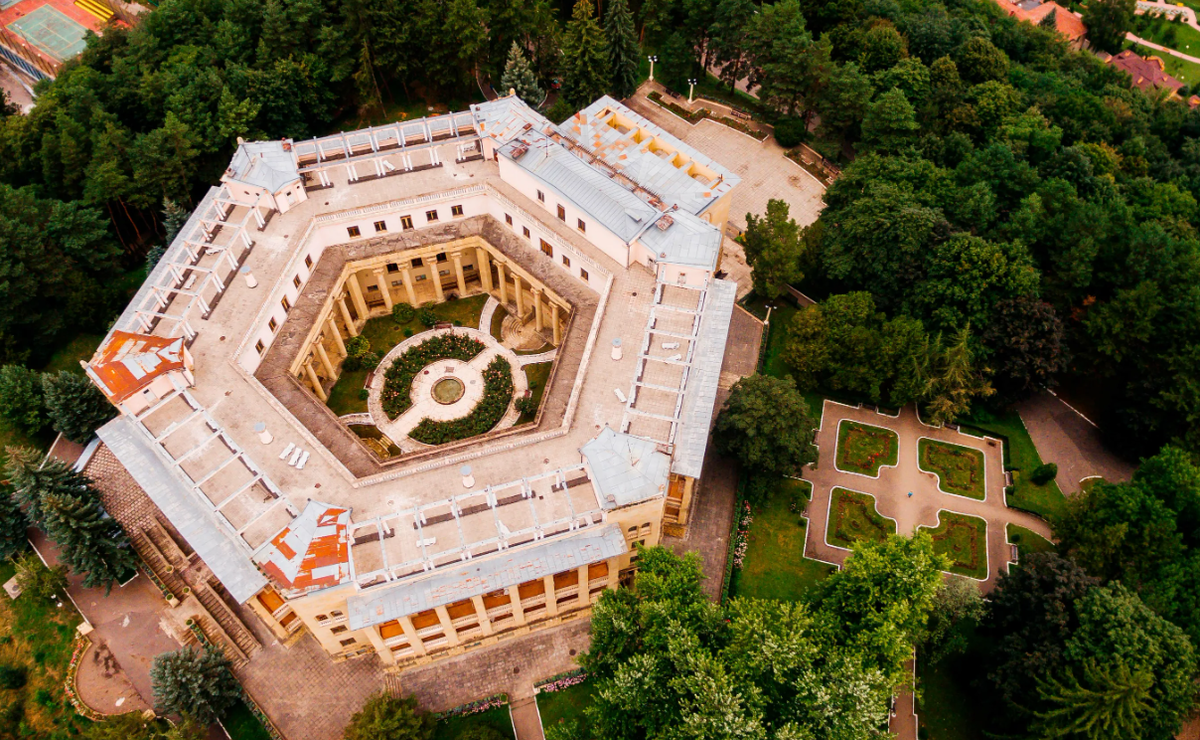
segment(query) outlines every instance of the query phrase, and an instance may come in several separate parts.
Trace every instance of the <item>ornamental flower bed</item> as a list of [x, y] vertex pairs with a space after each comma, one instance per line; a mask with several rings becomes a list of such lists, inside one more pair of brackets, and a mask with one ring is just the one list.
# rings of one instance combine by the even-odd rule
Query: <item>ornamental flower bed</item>
[[748, 549], [750, 526], [753, 520], [752, 511], [750, 502], [746, 501], [743, 505], [739, 519], [737, 532], [735, 536], [736, 543], [733, 555], [733, 566], [736, 570], [741, 568], [744, 558]]
[[389, 419], [394, 419], [411, 407], [411, 384], [417, 373], [430, 364], [439, 360], [450, 359], [469, 361], [485, 349], [485, 345], [472, 337], [451, 333], [432, 337], [409, 349], [394, 361], [384, 374], [385, 381], [381, 396], [382, 407]]
[[483, 397], [471, 412], [465, 416], [451, 421], [435, 421], [428, 418], [423, 419], [409, 434], [412, 439], [425, 444], [438, 445], [486, 433], [498, 424], [508, 410], [513, 398], [514, 390], [511, 367], [507, 360], [498, 356], [483, 370], [484, 388]]
[[563, 690], [582, 683], [588, 680], [589, 676], [583, 669], [576, 669], [576, 670], [555, 676], [548, 680], [535, 686], [535, 693], [551, 693]]
[[90, 638], [76, 634], [73, 652], [69, 663], [65, 680], [64, 692], [76, 712], [82, 716], [93, 721], [103, 721], [105, 716], [85, 704], [79, 696], [76, 687], [77, 674], [82, 655], [91, 644]]
[[508, 703], [508, 694], [500, 693], [472, 702], [458, 706], [444, 712], [438, 713], [437, 716], [440, 719], [459, 716], [465, 716], [475, 714], [499, 707], [503, 706]]

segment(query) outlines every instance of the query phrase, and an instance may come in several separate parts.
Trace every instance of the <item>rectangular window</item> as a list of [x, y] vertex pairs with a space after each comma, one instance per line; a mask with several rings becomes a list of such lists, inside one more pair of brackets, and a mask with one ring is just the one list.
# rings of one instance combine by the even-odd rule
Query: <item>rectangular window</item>
[[446, 269], [442, 270], [439, 270], [439, 275], [443, 276], [447, 276], [450, 275], [450, 270]]
[[552, 246], [545, 240], [541, 238], [540, 245], [541, 251], [548, 256], [553, 256], [553, 250]]
[[379, 288], [377, 285], [370, 285], [366, 288], [368, 292], [378, 292]]
[[256, 342], [255, 348], [259, 355], [263, 354], [265, 347], [264, 343], [260, 340]]
[[347, 627], [343, 625], [339, 625], [331, 629], [331, 634], [340, 634], [349, 631]]
[[401, 225], [403, 230], [410, 230], [414, 228], [413, 224], [412, 217], [407, 215], [401, 217]]
[[343, 646], [348, 646], [356, 643], [356, 638], [346, 638], [348, 639], [341, 640], [339, 644]]
[[577, 219], [577, 227], [580, 232], [586, 233], [586, 226], [585, 222], [581, 219]]
[[427, 222], [434, 222], [438, 221], [438, 213], [436, 209], [425, 212]]
[[444, 252], [442, 253], [438, 253], [436, 257], [436, 262], [443, 262], [447, 261], [447, 256]]
[[290, 301], [286, 295], [281, 298], [281, 304], [285, 312], [289, 311], [291, 307]]
[[580, 272], [580, 276], [582, 280], [587, 281], [589, 280], [589, 276], [587, 271], [586, 270], [581, 268]]
[[569, 268], [571, 265], [570, 259], [565, 255], [563, 255], [562, 258], [562, 262], [564, 266]]
[[347, 231], [350, 238], [355, 238], [360, 236], [360, 230], [358, 226], [347, 227]]
[[545, 197], [543, 191], [539, 190], [537, 190], [537, 197], [538, 201], [544, 203], [545, 201]]
[[557, 207], [557, 215], [559, 219], [565, 222], [566, 220], [566, 214], [564, 205], [558, 204]]
[[277, 320], [272, 316], [269, 320], [269, 328], [272, 333], [278, 328], [278, 324]]
[[417, 268], [423, 266], [423, 259], [418, 257], [419, 258], [413, 258], [412, 263], [412, 267]]
[[311, 270], [313, 263], [312, 257], [310, 255], [306, 255], [305, 258], [304, 263], [307, 268]]
[[388, 263], [386, 267], [388, 273], [399, 272], [399, 266], [394, 263]]
[[451, 207], [451, 211], [452, 217], [464, 216], [463, 205], [455, 205]]
[[523, 234], [523, 236], [528, 239], [532, 238], [531, 237], [531, 233], [528, 227], [524, 227], [522, 228]]
[[513, 222], [512, 218], [510, 214], [505, 214], [505, 220], [506, 224], [510, 226], [510, 227], [513, 226]]
[[300, 287], [302, 282], [300, 277], [298, 274], [293, 277], [293, 284], [296, 288]]
[[428, 276], [424, 274], [419, 274], [414, 276], [414, 282], [418, 282], [426, 280]]
[[401, 280], [395, 280], [391, 283], [393, 287], [400, 286], [403, 284]]
[[376, 232], [387, 232], [386, 221], [375, 221], [374, 224], [374, 228]]

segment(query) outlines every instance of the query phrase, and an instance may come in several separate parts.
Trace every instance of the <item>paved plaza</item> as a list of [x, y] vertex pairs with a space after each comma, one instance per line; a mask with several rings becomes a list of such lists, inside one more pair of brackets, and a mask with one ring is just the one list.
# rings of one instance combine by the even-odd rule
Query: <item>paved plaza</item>
[[[919, 527], [938, 527], [940, 511], [950, 511], [980, 518], [987, 522], [988, 578], [980, 585], [985, 594], [994, 587], [997, 574], [1005, 569], [1010, 561], [1011, 548], [1007, 542], [1006, 524], [1013, 523], [1050, 538], [1050, 526], [1039, 517], [1007, 507], [1003, 490], [1005, 485], [1001, 441], [989, 438], [980, 438], [942, 427], [932, 427], [922, 422], [912, 407], [906, 407], [896, 418], [864, 408], [852, 408], [826, 399], [816, 441], [820, 456], [818, 464], [805, 470], [803, 477], [813, 483], [813, 494], [808, 510], [809, 522], [805, 551], [806, 557], [841, 565], [851, 551], [828, 544], [827, 531], [832, 490], [837, 487], [872, 495], [879, 514], [894, 521], [900, 534], [910, 535]], [[939, 491], [937, 476], [918, 468], [918, 442], [922, 437], [980, 450], [984, 456], [986, 499], [978, 500]], [[888, 429], [896, 433], [900, 440], [897, 466], [881, 468], [877, 477], [839, 471], [835, 465], [838, 428], [843, 419]]]

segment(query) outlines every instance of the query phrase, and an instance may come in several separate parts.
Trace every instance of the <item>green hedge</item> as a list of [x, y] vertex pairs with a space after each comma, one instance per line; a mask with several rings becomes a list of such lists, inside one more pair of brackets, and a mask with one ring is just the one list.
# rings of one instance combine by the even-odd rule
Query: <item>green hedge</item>
[[382, 407], [390, 419], [394, 419], [411, 407], [411, 385], [416, 374], [429, 364], [444, 359], [453, 359], [467, 362], [486, 349], [483, 343], [469, 336], [451, 333], [436, 336], [424, 341], [408, 350], [395, 360], [385, 372], [385, 381], [381, 396]]
[[484, 371], [483, 376], [485, 385], [483, 397], [470, 413], [458, 419], [447, 421], [437, 421], [425, 418], [408, 434], [412, 439], [425, 444], [438, 445], [486, 433], [498, 424], [508, 410], [514, 394], [511, 366], [503, 357], [496, 356]]

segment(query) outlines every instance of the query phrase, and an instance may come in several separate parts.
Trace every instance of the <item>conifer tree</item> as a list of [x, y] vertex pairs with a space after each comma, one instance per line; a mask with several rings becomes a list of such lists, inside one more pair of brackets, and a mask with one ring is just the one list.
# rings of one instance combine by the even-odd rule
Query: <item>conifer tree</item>
[[569, 105], [576, 109], [585, 107], [606, 92], [609, 86], [608, 61], [605, 52], [605, 34], [596, 18], [591, 0], [577, 0], [572, 15], [572, 20], [567, 23], [563, 46], [563, 97]]
[[529, 62], [517, 42], [514, 41], [511, 46], [500, 84], [502, 89], [500, 94], [505, 94], [511, 89], [526, 103], [535, 106], [541, 103], [544, 94], [537, 81]]
[[47, 411], [55, 430], [62, 433], [69, 440], [82, 444], [89, 441], [96, 429], [115, 416], [116, 410], [99, 390], [84, 376], [60, 370], [57, 374], [46, 374], [41, 377]]
[[70, 491], [70, 472], [65, 465], [56, 460], [47, 460], [45, 467], [41, 463], [41, 455], [36, 449], [25, 447], [8, 447], [6, 451], [8, 455], [6, 471], [15, 498], [19, 505], [23, 506], [27, 517], [32, 523], [40, 528], [45, 529], [44, 515], [42, 508], [42, 495], [48, 491]]
[[612, 94], [619, 99], [627, 98], [636, 91], [639, 60], [639, 46], [635, 35], [633, 19], [626, 0], [610, 0], [605, 20], [606, 52], [612, 76], [611, 85]]
[[10, 485], [0, 486], [0, 559], [7, 559], [24, 550], [27, 544], [27, 531], [29, 524], [28, 518], [21, 509], [18, 501], [14, 496]]
[[42, 509], [44, 514], [47, 534], [60, 548], [60, 558], [75, 573], [84, 575], [84, 587], [105, 587], [107, 593], [113, 584], [129, 577], [137, 567], [137, 558], [124, 532], [116, 521], [107, 515], [95, 491], [89, 487], [85, 495], [57, 492], [46, 493], [42, 498]]
[[231, 708], [240, 697], [240, 689], [230, 669], [230, 662], [223, 654], [211, 647], [199, 650], [190, 646], [173, 652], [160, 654], [155, 658], [150, 674], [157, 707], [166, 712], [177, 713], [202, 725], [210, 724]]
[[38, 372], [16, 364], [9, 364], [0, 367], [0, 415], [30, 434], [35, 434], [45, 427], [47, 423], [41, 378]]

